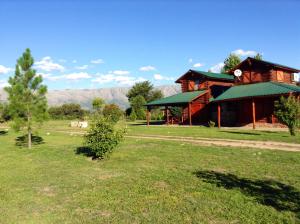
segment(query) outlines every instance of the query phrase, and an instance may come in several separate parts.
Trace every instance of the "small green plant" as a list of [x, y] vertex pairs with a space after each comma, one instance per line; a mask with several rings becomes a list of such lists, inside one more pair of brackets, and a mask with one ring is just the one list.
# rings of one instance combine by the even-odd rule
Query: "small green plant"
[[293, 96], [289, 96], [288, 98], [282, 97], [281, 96], [280, 100], [275, 102], [275, 114], [279, 121], [286, 125], [289, 129], [290, 134], [293, 136], [297, 135], [296, 134], [296, 130], [300, 125], [300, 102]]
[[146, 118], [145, 110], [145, 106], [143, 106], [147, 103], [146, 102], [143, 96], [141, 95], [137, 95], [139, 96], [136, 96], [132, 98], [131, 97], [130, 104], [133, 112], [134, 110], [137, 118], [137, 119], [142, 120]]
[[176, 107], [170, 107], [170, 109], [171, 115], [179, 119], [180, 119], [183, 113], [183, 111], [182, 107], [178, 107], [174, 106]]
[[103, 158], [107, 157], [120, 142], [123, 138], [125, 131], [125, 129], [117, 129], [115, 128], [115, 124], [111, 121], [107, 119], [103, 118], [101, 118], [96, 121], [92, 125], [90, 129], [86, 135], [84, 137], [85, 141], [85, 145], [91, 152], [95, 158], [103, 159]]
[[135, 114], [135, 110], [132, 110], [130, 116], [129, 117], [130, 121], [136, 121], [137, 117], [136, 112]]
[[114, 123], [117, 123], [124, 114], [124, 113], [118, 105], [114, 104], [108, 104], [104, 106], [103, 112], [103, 116], [108, 120], [109, 120]]
[[211, 128], [215, 127], [215, 122], [210, 120], [208, 123], [208, 126]]

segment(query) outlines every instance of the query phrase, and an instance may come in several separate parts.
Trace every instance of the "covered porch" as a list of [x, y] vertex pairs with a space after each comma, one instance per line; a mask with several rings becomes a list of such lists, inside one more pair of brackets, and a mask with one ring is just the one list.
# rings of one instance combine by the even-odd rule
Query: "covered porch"
[[[236, 86], [232, 87], [212, 101], [215, 105], [217, 112], [217, 122], [219, 129], [229, 118], [232, 121], [234, 121], [236, 126], [243, 126], [251, 124], [253, 129], [256, 129], [257, 124], [261, 125], [265, 124], [276, 125], [284, 126], [279, 123], [274, 113], [275, 109], [274, 103], [282, 96], [294, 95], [299, 97], [300, 91], [300, 87], [293, 85], [283, 83], [271, 82], [263, 82], [265, 83], [260, 83]], [[230, 105], [231, 109], [234, 113], [230, 117], [226, 116], [228, 112], [228, 105]]]
[[[174, 95], [157, 100], [150, 102], [145, 105], [147, 109], [146, 110], [147, 125], [150, 126], [151, 116], [151, 110], [155, 108], [162, 108], [164, 115], [164, 120], [167, 125], [172, 124], [182, 124], [193, 125], [194, 122], [197, 122], [197, 116], [199, 115], [199, 111], [205, 107], [205, 101], [209, 99], [205, 98], [207, 91], [205, 90], [201, 90], [199, 91], [185, 92]], [[173, 110], [176, 106], [176, 108], [181, 108], [181, 113], [179, 117], [179, 115], [175, 116]]]

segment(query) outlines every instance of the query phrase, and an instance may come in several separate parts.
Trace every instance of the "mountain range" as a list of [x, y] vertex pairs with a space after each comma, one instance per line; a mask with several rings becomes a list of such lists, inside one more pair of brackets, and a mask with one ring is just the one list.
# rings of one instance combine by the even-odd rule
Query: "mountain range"
[[[49, 90], [47, 96], [49, 106], [57, 106], [61, 105], [65, 103], [77, 103], [81, 105], [84, 109], [90, 109], [92, 101], [95, 97], [99, 97], [105, 100], [106, 103], [114, 103], [118, 105], [123, 109], [129, 108], [129, 103], [126, 95], [130, 88], [131, 87], [113, 87], [111, 88], [89, 89], [75, 89], [53, 90]], [[164, 86], [159, 86], [154, 88], [161, 90], [164, 96], [169, 96], [180, 92], [181, 90], [179, 85], [166, 85]], [[7, 99], [7, 94], [2, 88], [0, 91], [0, 100], [4, 103]]]

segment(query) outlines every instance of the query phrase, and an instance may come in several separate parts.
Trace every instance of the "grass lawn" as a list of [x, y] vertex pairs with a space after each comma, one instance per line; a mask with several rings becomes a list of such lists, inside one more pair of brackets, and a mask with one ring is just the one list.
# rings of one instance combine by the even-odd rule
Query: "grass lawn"
[[177, 126], [155, 125], [145, 126], [145, 122], [141, 121], [139, 122], [129, 123], [128, 133], [133, 135], [146, 134], [159, 135], [182, 136], [194, 137], [215, 138], [231, 139], [250, 140], [276, 141], [282, 142], [299, 143], [300, 145], [300, 135], [298, 131], [297, 136], [291, 136], [288, 132], [282, 131], [268, 131], [254, 130], [236, 129], [232, 128], [228, 129], [224, 128], [219, 129], [217, 128], [210, 128], [203, 126]]
[[[110, 158], [102, 161], [94, 161], [82, 154], [76, 154], [76, 148], [82, 145], [82, 136], [51, 131], [53, 124], [57, 125], [56, 130], [79, 130], [65, 127], [68, 122], [61, 121], [45, 124], [47, 129], [39, 133], [44, 140], [44, 144], [34, 146], [32, 150], [15, 146], [15, 139], [18, 135], [10, 131], [6, 134], [1, 131], [0, 164], [0, 223], [300, 223], [300, 153], [249, 149], [206, 147], [153, 140], [144, 140], [126, 139], [113, 153]], [[222, 132], [199, 127], [187, 128], [174, 128], [154, 127], [150, 129], [138, 125], [129, 127], [129, 134], [139, 134], [146, 133], [175, 135], [179, 134], [203, 137], [216, 136]], [[268, 136], [270, 140], [275, 140], [277, 136], [286, 136], [289, 142], [300, 141], [296, 138], [290, 138], [284, 133], [263, 133], [259, 135], [225, 133], [222, 137], [258, 139]]]

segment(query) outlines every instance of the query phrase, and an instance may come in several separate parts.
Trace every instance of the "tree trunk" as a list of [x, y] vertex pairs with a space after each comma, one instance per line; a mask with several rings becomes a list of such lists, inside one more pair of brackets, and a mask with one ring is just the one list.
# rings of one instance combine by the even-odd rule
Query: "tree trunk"
[[28, 148], [31, 149], [32, 145], [32, 136], [31, 129], [28, 129]]
[[27, 105], [27, 122], [28, 138], [28, 148], [31, 149], [32, 145], [32, 137], [31, 122], [31, 116], [29, 108], [29, 105]]
[[290, 134], [293, 136], [297, 135], [296, 134], [296, 128], [292, 125], [288, 127], [289, 129]]

